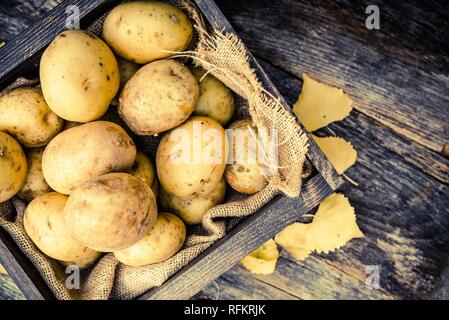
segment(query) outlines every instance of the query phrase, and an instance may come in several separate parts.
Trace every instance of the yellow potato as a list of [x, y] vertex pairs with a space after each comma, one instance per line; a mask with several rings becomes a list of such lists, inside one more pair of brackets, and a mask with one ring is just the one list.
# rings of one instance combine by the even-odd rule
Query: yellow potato
[[120, 78], [116, 59], [110, 48], [99, 38], [85, 31], [79, 30], [68, 30], [57, 36], [43, 53], [40, 64], [40, 77], [42, 89], [45, 99], [51, 109], [63, 119], [78, 122], [88, 122], [100, 118], [106, 111], [111, 101], [118, 92]]
[[199, 82], [200, 90], [200, 94], [198, 102], [193, 114], [210, 117], [215, 120], [223, 126], [230, 120], [234, 112], [234, 99], [231, 90], [225, 86], [222, 82], [210, 74], [206, 75], [203, 79], [205, 72], [202, 68], [196, 68], [192, 70], [194, 75]]
[[34, 88], [16, 88], [8, 91], [0, 96], [0, 131], [5, 131], [11, 135], [26, 147], [37, 147], [46, 145], [55, 135], [61, 131], [63, 124], [63, 120], [59, 117], [50, 109], [45, 101], [40, 89]]
[[184, 224], [176, 215], [169, 213], [159, 213], [155, 224], [153, 227], [143, 238], [133, 245], [123, 250], [115, 251], [114, 254], [117, 259], [124, 264], [131, 266], [142, 266], [161, 262], [175, 255], [183, 246], [186, 236], [186, 229]]
[[180, 63], [173, 60], [160, 60], [149, 64], [141, 68], [127, 83], [121, 93], [119, 104], [119, 114], [129, 127], [136, 133], [142, 135], [150, 135], [162, 132], [168, 130], [177, 126], [183, 122], [190, 116], [194, 109], [198, 100], [199, 92], [199, 87], [197, 82], [189, 69]]
[[127, 60], [119, 57], [117, 60], [119, 68], [120, 78], [120, 88], [123, 88], [124, 86], [134, 74], [138, 71], [141, 66], [137, 64]]
[[171, 210], [179, 216], [187, 224], [192, 225], [201, 223], [203, 215], [211, 208], [223, 202], [226, 194], [226, 183], [224, 178], [222, 178], [214, 190], [209, 194], [202, 196], [194, 196], [190, 198], [183, 199], [168, 193], [161, 188], [159, 198], [162, 209]]
[[61, 133], [52, 140], [44, 150], [42, 162], [42, 168], [45, 179], [52, 189], [64, 194], [69, 194], [77, 187], [86, 181], [90, 179], [112, 171], [123, 171], [131, 167], [134, 162], [136, 155], [136, 148], [132, 140], [121, 127], [114, 123], [105, 121], [96, 121], [72, 128]]
[[228, 152], [228, 144], [224, 129], [214, 120], [206, 117], [194, 116], [180, 126], [172, 130], [162, 138], [157, 150], [156, 159], [156, 166], [160, 184], [166, 191], [178, 197], [186, 198], [206, 195], [214, 190], [222, 177], [226, 164]]
[[131, 168], [127, 170], [127, 174], [128, 173], [140, 179], [148, 185], [152, 190], [156, 198], [158, 193], [158, 187], [159, 185], [155, 169], [151, 161], [144, 153], [138, 152], [136, 156], [136, 160]]
[[254, 137], [249, 131], [249, 126], [257, 136], [257, 128], [252, 126], [251, 120], [240, 120], [231, 124], [229, 128], [233, 130], [232, 147], [232, 152], [234, 159], [232, 163], [226, 166], [225, 177], [230, 186], [236, 191], [247, 194], [253, 194], [263, 189], [267, 185], [267, 180], [261, 171], [262, 167], [258, 160], [257, 142]]
[[173, 54], [162, 50], [177, 51], [183, 51], [188, 45], [192, 37], [193, 29], [188, 17], [179, 9], [169, 4], [155, 1], [132, 1], [117, 6], [108, 14], [104, 22], [103, 29], [103, 37], [116, 53], [128, 60], [141, 64], [168, 57]]
[[19, 143], [6, 133], [0, 131], [0, 203], [8, 200], [12, 197], [19, 191], [25, 180], [27, 172], [27, 161], [24, 153]]
[[28, 164], [28, 170], [27, 175], [25, 181], [20, 190], [17, 194], [18, 197], [27, 202], [31, 201], [35, 198], [42, 195], [52, 191], [51, 189], [45, 180], [42, 170], [42, 157], [44, 148], [34, 148], [26, 152], [26, 156]]
[[64, 209], [65, 223], [69, 234], [76, 240], [88, 247], [101, 252], [110, 252], [119, 250], [129, 247], [145, 236], [154, 224], [157, 216], [157, 207], [154, 195], [149, 186], [139, 179], [127, 173], [110, 173], [89, 180], [76, 189], [70, 196]]
[[43, 253], [52, 258], [63, 261], [80, 261], [77, 265], [80, 267], [85, 267], [91, 264], [99, 258], [100, 253], [94, 250], [90, 249], [74, 240], [68, 233], [64, 221], [64, 207], [67, 201], [67, 196], [55, 192], [51, 192], [40, 196], [33, 200], [27, 207], [24, 216], [24, 227], [26, 232], [34, 243]]

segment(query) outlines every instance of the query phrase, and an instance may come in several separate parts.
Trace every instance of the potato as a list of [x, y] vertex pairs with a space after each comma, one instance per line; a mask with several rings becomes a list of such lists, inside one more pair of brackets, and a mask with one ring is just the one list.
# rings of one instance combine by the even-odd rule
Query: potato
[[[251, 120], [240, 120], [231, 124], [229, 128], [233, 130], [232, 147], [232, 154], [234, 158], [233, 163], [226, 165], [225, 177], [230, 186], [236, 191], [247, 194], [253, 194], [263, 189], [267, 185], [267, 180], [260, 169], [264, 168], [260, 164], [257, 158], [258, 154], [257, 146], [257, 142], [249, 131], [248, 126], [251, 127], [255, 134], [257, 135], [257, 128], [252, 126]], [[242, 134], [241, 139], [237, 138], [238, 133]]]
[[136, 133], [140, 135], [150, 135], [162, 132], [168, 130], [177, 126], [186, 120], [192, 113], [197, 103], [199, 94], [199, 87], [197, 82], [187, 67], [174, 60], [161, 60], [149, 64], [141, 68], [126, 84], [120, 96], [119, 103], [119, 114], [129, 127]]
[[213, 191], [209, 194], [185, 199], [177, 197], [168, 193], [161, 188], [159, 195], [159, 199], [162, 209], [167, 210], [171, 210], [179, 216], [187, 224], [192, 225], [201, 223], [203, 215], [211, 208], [223, 202], [226, 194], [226, 183], [223, 177]]
[[[119, 101], [118, 101], [120, 93], [124, 86], [128, 81], [137, 71], [140, 67], [141, 66], [137, 64], [129, 61], [125, 59], [118, 57], [117, 60], [119, 68], [120, 78], [120, 87], [119, 92], [116, 96], [111, 102], [111, 105], [115, 106], [119, 106]], [[111, 111], [111, 108], [107, 109]]]
[[64, 210], [65, 222], [69, 234], [76, 240], [88, 247], [101, 252], [110, 252], [119, 250], [129, 247], [145, 236], [154, 224], [157, 216], [157, 208], [155, 196], [148, 185], [141, 180], [127, 173], [109, 173], [89, 180], [76, 189], [69, 197]]
[[228, 142], [223, 128], [214, 120], [206, 117], [194, 116], [180, 126], [172, 130], [162, 138], [157, 150], [156, 159], [156, 166], [160, 184], [166, 191], [178, 197], [186, 198], [206, 195], [214, 190], [222, 177], [226, 164], [228, 152]]
[[119, 57], [117, 60], [119, 68], [120, 78], [120, 88], [123, 88], [124, 86], [135, 73], [139, 70], [140, 66], [140, 65]]
[[142, 64], [168, 57], [173, 54], [162, 50], [176, 51], [178, 52], [184, 50], [188, 45], [192, 37], [193, 29], [189, 19], [181, 10], [169, 4], [155, 1], [133, 1], [116, 6], [107, 16], [104, 22], [103, 29], [103, 37], [118, 55], [126, 59], [137, 63]]
[[123, 171], [131, 167], [134, 162], [136, 155], [136, 148], [132, 140], [120, 126], [111, 122], [103, 121], [96, 121], [72, 128], [62, 132], [53, 139], [44, 150], [42, 161], [42, 168], [45, 179], [51, 188], [63, 194], [70, 194], [73, 190], [84, 182], [90, 179], [112, 171]]
[[118, 92], [120, 78], [116, 59], [110, 48], [99, 38], [85, 31], [79, 30], [68, 30], [57, 36], [43, 53], [40, 64], [40, 77], [43, 94], [50, 108], [63, 119], [78, 122], [88, 122], [100, 118], [106, 111], [111, 101]]
[[24, 153], [18, 142], [13, 138], [4, 132], [0, 132], [0, 203], [8, 200], [12, 197], [19, 191], [25, 180], [27, 172], [27, 161]]
[[11, 135], [26, 147], [37, 147], [46, 145], [55, 135], [61, 131], [63, 124], [63, 120], [59, 117], [50, 109], [45, 101], [40, 89], [34, 88], [16, 88], [8, 91], [0, 96], [0, 131], [5, 131]]
[[45, 180], [42, 170], [42, 157], [44, 148], [35, 148], [27, 151], [26, 155], [28, 166], [28, 170], [25, 181], [20, 190], [17, 194], [18, 197], [27, 202], [31, 201], [35, 198], [42, 195], [52, 191], [51, 189]]
[[34, 243], [43, 253], [52, 258], [63, 261], [79, 261], [78, 266], [85, 267], [91, 264], [99, 258], [100, 253], [94, 250], [90, 249], [71, 238], [67, 231], [64, 221], [64, 207], [67, 201], [67, 196], [55, 192], [51, 192], [40, 196], [35, 199], [27, 206], [24, 216], [24, 227], [26, 232]]
[[184, 224], [175, 214], [165, 213], [159, 213], [155, 224], [153, 227], [143, 238], [133, 245], [123, 250], [117, 251], [114, 252], [115, 257], [121, 262], [126, 265], [133, 266], [142, 266], [161, 262], [171, 257], [181, 249], [184, 243], [186, 236], [186, 229]]
[[136, 156], [136, 159], [134, 163], [131, 168], [127, 170], [127, 174], [128, 173], [140, 179], [148, 185], [152, 190], [156, 198], [158, 194], [158, 187], [159, 185], [155, 169], [151, 161], [144, 153], [138, 152]]
[[231, 90], [225, 86], [222, 82], [210, 74], [207, 75], [202, 79], [205, 73], [204, 69], [198, 68], [193, 68], [193, 74], [199, 83], [200, 89], [200, 93], [198, 102], [193, 114], [210, 117], [215, 120], [223, 126], [230, 120], [234, 112], [234, 99]]

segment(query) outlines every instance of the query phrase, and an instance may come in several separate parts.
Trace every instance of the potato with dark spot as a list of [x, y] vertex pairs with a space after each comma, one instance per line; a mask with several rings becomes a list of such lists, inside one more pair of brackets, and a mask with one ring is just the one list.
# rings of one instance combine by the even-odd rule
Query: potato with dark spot
[[44, 151], [42, 161], [42, 168], [45, 179], [51, 188], [63, 194], [69, 194], [74, 191], [76, 187], [93, 178], [114, 171], [125, 171], [133, 165], [136, 155], [136, 147], [132, 140], [125, 131], [121, 127], [114, 123], [105, 121], [97, 121], [85, 124], [64, 131], [55, 137], [47, 146]]
[[[257, 135], [257, 128], [253, 126], [251, 120], [241, 120], [233, 123], [228, 128], [232, 130], [232, 151], [233, 161], [226, 166], [225, 177], [230, 186], [236, 191], [247, 194], [253, 194], [263, 189], [267, 185], [267, 180], [262, 173], [264, 167], [259, 163], [258, 144], [256, 139]], [[249, 131], [252, 130], [253, 134]]]
[[37, 197], [52, 191], [52, 190], [47, 183], [43, 175], [42, 168], [42, 157], [44, 148], [35, 148], [27, 151], [26, 156], [28, 164], [28, 170], [27, 175], [25, 181], [20, 190], [17, 194], [17, 196], [26, 202], [30, 202]]
[[156, 166], [160, 184], [166, 191], [178, 197], [185, 198], [191, 198], [195, 196], [203, 196], [208, 194], [214, 190], [221, 179], [226, 165], [228, 153], [228, 143], [224, 129], [214, 120], [210, 118], [198, 116], [193, 116], [187, 121], [163, 136], [157, 150], [156, 159]]
[[174, 214], [163, 212], [158, 214], [156, 222], [152, 229], [139, 241], [126, 249], [114, 252], [115, 257], [122, 263], [129, 266], [143, 266], [164, 261], [176, 254], [183, 246], [186, 236], [186, 229], [184, 223]]
[[201, 68], [193, 68], [193, 74], [199, 83], [200, 89], [200, 93], [198, 102], [193, 114], [210, 117], [215, 120], [223, 126], [232, 118], [234, 111], [234, 99], [231, 90], [225, 86], [222, 82], [210, 74], [205, 75], [205, 70]]
[[8, 200], [18, 192], [26, 179], [27, 169], [27, 161], [24, 153], [19, 143], [13, 138], [4, 132], [0, 132], [0, 203]]
[[128, 173], [140, 179], [148, 185], [152, 190], [157, 199], [159, 185], [155, 169], [150, 159], [142, 152], [138, 152], [136, 156], [136, 160], [131, 168], [127, 170], [127, 174]]
[[224, 178], [222, 178], [214, 190], [209, 194], [202, 196], [194, 196], [186, 199], [177, 197], [167, 192], [161, 188], [159, 194], [159, 202], [162, 209], [172, 211], [178, 215], [187, 224], [192, 225], [201, 223], [203, 215], [211, 208], [224, 202], [226, 191], [226, 183]]
[[53, 137], [61, 131], [63, 124], [63, 120], [50, 109], [45, 100], [40, 89], [36, 88], [18, 88], [9, 90], [4, 93], [0, 96], [0, 131], [5, 131], [11, 135], [25, 147], [38, 147], [46, 145]]
[[119, 250], [129, 247], [145, 236], [155, 223], [157, 215], [157, 208], [155, 196], [148, 185], [141, 180], [127, 173], [110, 173], [89, 180], [76, 189], [69, 197], [64, 210], [65, 222], [68, 232], [75, 240], [92, 249], [103, 252], [110, 252]]
[[191, 40], [193, 32], [192, 24], [186, 14], [176, 7], [167, 3], [155, 1], [131, 1], [117, 6], [106, 16], [103, 27], [103, 37], [118, 55], [126, 59], [137, 63], [142, 64], [168, 57], [172, 55], [171, 51], [182, 51], [187, 47]]
[[186, 120], [192, 113], [197, 103], [199, 94], [199, 87], [196, 80], [188, 68], [182, 64], [174, 60], [160, 60], [149, 64], [139, 69], [136, 73], [126, 84], [120, 95], [119, 104], [119, 113], [121, 117], [134, 132], [140, 135], [150, 135], [159, 133], [174, 128]]
[[81, 122], [89, 122], [100, 118], [106, 111], [111, 101], [118, 92], [120, 79], [117, 61], [111, 49], [99, 38], [94, 35], [82, 30], [67, 30], [56, 37], [43, 53], [40, 63], [40, 77], [43, 94], [48, 105], [57, 115], [66, 120]]
[[81, 268], [87, 267], [96, 261], [99, 257], [100, 253], [94, 250], [90, 249], [74, 240], [68, 233], [64, 221], [64, 207], [67, 201], [67, 196], [55, 192], [51, 192], [40, 196], [35, 199], [27, 206], [24, 216], [24, 227], [26, 232], [34, 243], [43, 253], [52, 258], [74, 264]]

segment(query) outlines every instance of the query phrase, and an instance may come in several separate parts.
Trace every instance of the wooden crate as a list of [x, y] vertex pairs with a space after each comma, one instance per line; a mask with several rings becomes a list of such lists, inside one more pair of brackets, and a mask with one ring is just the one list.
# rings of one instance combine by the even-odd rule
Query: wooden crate
[[[299, 197], [293, 198], [278, 196], [256, 213], [244, 219], [238, 224], [224, 237], [216, 242], [186, 266], [171, 277], [162, 286], [149, 290], [137, 299], [187, 299], [194, 295], [205, 285], [225, 272], [241, 259], [284, 228], [318, 205], [321, 201], [332, 193], [343, 181], [309, 135], [309, 149], [307, 157], [314, 169], [314, 174], [305, 180]], [[101, 15], [122, 1], [116, 0], [81, 0], [71, 1], [65, 0], [43, 19], [36, 23], [0, 50], [0, 91], [20, 76], [36, 77], [40, 55], [53, 38], [65, 29], [66, 9], [70, 4], [80, 7], [81, 28], [85, 28]], [[51, 299], [55, 298], [37, 270], [6, 232], [0, 228], [0, 261], [27, 299]], [[232, 27], [212, 0], [193, 0], [211, 27], [228, 32], [235, 33]], [[269, 78], [254, 58], [251, 55], [250, 60], [265, 88], [271, 93], [280, 98], [285, 107], [289, 108]]]

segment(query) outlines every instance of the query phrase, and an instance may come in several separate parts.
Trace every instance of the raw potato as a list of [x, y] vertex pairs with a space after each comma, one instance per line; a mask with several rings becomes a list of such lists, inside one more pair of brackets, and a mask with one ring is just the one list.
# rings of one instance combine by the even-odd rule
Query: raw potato
[[[261, 170], [262, 167], [257, 159], [257, 144], [250, 132], [248, 127], [252, 127], [251, 128], [257, 136], [257, 128], [252, 126], [251, 120], [241, 120], [231, 124], [229, 128], [233, 130], [233, 135], [232, 152], [234, 159], [233, 163], [226, 165], [225, 177], [230, 186], [236, 191], [247, 194], [253, 194], [263, 189], [266, 185], [267, 181]], [[242, 134], [242, 139], [237, 138], [238, 134]]]
[[181, 249], [184, 243], [186, 236], [186, 229], [184, 223], [174, 214], [162, 212], [164, 213], [159, 213], [154, 227], [140, 240], [135, 244], [123, 250], [114, 252], [115, 257], [121, 262], [126, 265], [133, 266], [142, 266], [161, 262], [171, 257]]
[[179, 216], [187, 224], [192, 225], [201, 223], [203, 215], [211, 208], [223, 202], [226, 194], [226, 183], [224, 178], [222, 178], [214, 190], [210, 194], [203, 196], [199, 196], [185, 199], [177, 197], [168, 193], [161, 188], [160, 193], [160, 198], [159, 198], [161, 207], [166, 210], [171, 210]]
[[132, 175], [140, 179], [148, 185], [152, 190], [156, 198], [158, 194], [158, 187], [159, 185], [155, 169], [150, 159], [142, 152], [138, 152], [135, 161], [133, 165], [127, 172]]
[[51, 192], [38, 197], [31, 202], [26, 208], [24, 216], [24, 227], [27, 234], [38, 248], [47, 255], [52, 258], [63, 261], [78, 261], [78, 267], [86, 267], [90, 265], [99, 258], [100, 253], [80, 244], [68, 235], [64, 221], [64, 207], [67, 201], [67, 196], [55, 192]]
[[7, 201], [19, 191], [25, 180], [27, 172], [27, 161], [24, 153], [18, 142], [13, 138], [4, 132], [0, 132], [0, 203]]
[[157, 150], [156, 159], [156, 166], [160, 184], [168, 192], [178, 197], [188, 198], [207, 195], [214, 190], [221, 179], [226, 165], [228, 150], [228, 143], [224, 129], [214, 120], [206, 117], [194, 116], [180, 126], [174, 129], [168, 133], [162, 138]]
[[129, 127], [136, 133], [140, 135], [150, 135], [162, 132], [178, 126], [190, 116], [194, 109], [197, 103], [199, 95], [199, 87], [197, 82], [189, 69], [182, 64], [173, 60], [161, 60], [149, 64], [141, 68], [126, 84], [121, 94], [119, 102], [119, 114]]
[[230, 120], [234, 112], [234, 99], [231, 91], [220, 80], [209, 74], [201, 80], [206, 71], [200, 68], [196, 68], [192, 70], [195, 77], [199, 82], [200, 90], [199, 100], [193, 114], [210, 117], [218, 122], [223, 126]]
[[52, 189], [64, 194], [69, 194], [84, 182], [90, 179], [112, 171], [123, 171], [131, 167], [134, 162], [136, 155], [136, 148], [132, 140], [122, 128], [115, 123], [104, 121], [96, 121], [90, 123], [75, 127], [62, 132], [51, 141], [45, 149], [42, 161], [42, 168], [45, 179]]
[[16, 88], [8, 91], [0, 96], [0, 131], [5, 131], [11, 135], [26, 147], [37, 147], [46, 145], [53, 137], [61, 131], [63, 124], [63, 120], [59, 117], [50, 109], [45, 101], [40, 89], [34, 88]]
[[188, 17], [179, 9], [169, 4], [155, 1], [133, 1], [116, 6], [106, 17], [103, 27], [103, 37], [116, 53], [128, 60], [141, 64], [168, 57], [173, 54], [162, 50], [176, 51], [178, 52], [184, 50], [188, 45], [192, 37], [193, 29]]
[[27, 202], [31, 201], [37, 197], [52, 191], [51, 189], [45, 180], [42, 170], [42, 157], [44, 148], [35, 148], [30, 150], [26, 152], [26, 156], [28, 164], [28, 172], [25, 181], [17, 195], [18, 197]]
[[99, 38], [85, 31], [79, 30], [68, 30], [57, 36], [43, 53], [40, 64], [40, 77], [43, 94], [50, 108], [63, 119], [78, 122], [88, 122], [100, 118], [106, 111], [111, 101], [118, 92], [120, 78], [116, 59], [110, 48]]
[[137, 64], [127, 60], [119, 57], [117, 60], [119, 68], [120, 78], [120, 88], [123, 88], [124, 86], [134, 74], [138, 71], [141, 66]]
[[132, 245], [145, 236], [155, 223], [157, 215], [157, 207], [154, 195], [149, 186], [141, 180], [127, 173], [110, 173], [92, 179], [83, 184], [71, 194], [64, 209], [65, 223], [69, 233], [74, 239], [92, 249], [103, 252], [111, 252], [124, 249]]

